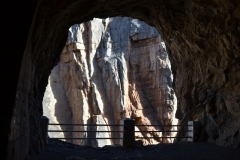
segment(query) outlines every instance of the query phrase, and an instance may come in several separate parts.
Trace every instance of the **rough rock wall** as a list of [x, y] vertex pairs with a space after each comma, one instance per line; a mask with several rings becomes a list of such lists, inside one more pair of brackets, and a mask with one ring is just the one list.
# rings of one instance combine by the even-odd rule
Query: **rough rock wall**
[[[138, 20], [124, 17], [116, 17], [105, 19], [95, 19], [89, 22], [72, 26], [69, 30], [69, 34], [67, 43], [62, 52], [59, 64], [53, 69], [49, 78], [49, 83], [46, 90], [43, 101], [44, 115], [48, 116], [53, 123], [68, 123], [70, 122], [84, 124], [120, 124], [120, 120], [127, 117], [135, 118], [137, 124], [164, 124], [166, 125], [178, 123], [174, 117], [176, 110], [177, 101], [172, 86], [172, 77], [170, 63], [166, 51], [165, 44], [155, 28], [149, 26], [143, 22]], [[75, 140], [71, 142], [79, 144], [88, 144], [98, 146], [114, 143], [119, 143], [116, 139], [115, 141], [105, 140]], [[135, 129], [142, 131], [148, 130], [149, 132], [140, 133], [137, 135], [143, 137], [155, 136], [157, 141], [170, 142], [173, 140], [156, 138], [161, 134], [152, 134], [150, 131], [160, 128], [148, 127], [143, 126]], [[110, 134], [106, 133], [99, 135], [90, 135], [86, 133], [73, 133], [72, 137], [110, 137], [119, 138], [119, 134], [115, 133]], [[96, 128], [90, 127], [79, 127], [72, 128], [75, 130], [96, 130]], [[120, 130], [116, 127], [103, 127], [99, 130]], [[143, 142], [147, 143], [155, 143], [155, 140], [151, 139]], [[51, 137], [61, 136], [52, 132]], [[164, 136], [172, 136], [169, 132], [162, 135]], [[162, 130], [169, 130], [174, 128], [161, 128]], [[63, 135], [66, 137], [72, 135]], [[59, 111], [60, 115], [56, 112]]]
[[[71, 109], [65, 93], [65, 90], [62, 84], [60, 76], [60, 66], [58, 65], [56, 66], [55, 66], [51, 73], [49, 77], [49, 84], [46, 88], [43, 101], [44, 107], [44, 114], [47, 115], [50, 120], [50, 123], [64, 123], [69, 124], [73, 123], [71, 116], [72, 115], [72, 111]], [[61, 133], [63, 132], [54, 132], [54, 134], [50, 134], [52, 138], [65, 136], [66, 137], [72, 137], [72, 133], [67, 132]], [[52, 130], [72, 130], [72, 126], [50, 126], [49, 129]]]
[[[174, 76], [174, 88], [179, 102], [176, 116], [183, 124], [190, 120], [198, 120], [202, 122], [202, 132], [199, 140], [207, 141], [213, 143], [224, 146], [230, 146], [235, 147], [240, 146], [240, 82], [240, 59], [239, 55], [240, 51], [240, 5], [238, 1], [219, 0], [221, 1], [184, 1], [184, 13], [177, 16], [184, 18], [182, 25], [179, 19], [177, 31], [173, 30], [167, 38], [166, 46], [168, 46], [169, 56], [172, 63], [172, 69]], [[163, 30], [167, 30], [167, 24], [174, 26], [174, 22], [167, 22], [166, 26], [163, 26]], [[181, 6], [180, 2], [177, 6]]]
[[[34, 15], [30, 12], [34, 7], [16, 5], [16, 2], [12, 2], [8, 7], [4, 5], [2, 6], [15, 15], [9, 14], [4, 15], [8, 22], [14, 22], [13, 24], [4, 26], [6, 32], [10, 27], [13, 32], [7, 32], [7, 38], [20, 37], [18, 43], [14, 43], [10, 40], [6, 41], [9, 45], [2, 45], [6, 53], [10, 53], [7, 60], [11, 59], [11, 63], [15, 63], [9, 68], [13, 69], [14, 73], [6, 71], [12, 75], [7, 77], [6, 83], [13, 83], [13, 85], [8, 85], [6, 91], [6, 98], [10, 109], [4, 118], [5, 138], [8, 138], [8, 153], [13, 159], [19, 157], [26, 158], [28, 152], [33, 149], [37, 152], [40, 146], [41, 140], [40, 136], [41, 132], [39, 125], [40, 117], [42, 113], [42, 101], [47, 83], [48, 77], [57, 60], [66, 41], [67, 30], [71, 25], [88, 21], [95, 17], [102, 18], [120, 16], [126, 16], [140, 19], [156, 27], [165, 41], [172, 67], [172, 71], [175, 78], [173, 84], [178, 100], [178, 118], [182, 119], [182, 124], [184, 124], [189, 120], [193, 120], [199, 118], [203, 123], [203, 128], [207, 132], [206, 139], [219, 145], [238, 147], [240, 142], [239, 101], [239, 92], [240, 88], [239, 84], [240, 28], [240, 4], [239, 0], [191, 0], [187, 1], [177, 0], [165, 1], [167, 0], [121, 0], [123, 1], [115, 0], [110, 1], [102, 0], [71, 0], [67, 1], [47, 0], [39, 0]], [[28, 36], [26, 33], [26, 28], [30, 28], [29, 21], [34, 16]], [[17, 53], [14, 57], [14, 61], [10, 58], [16, 49], [18, 49]], [[15, 27], [16, 21], [21, 23], [22, 28]], [[222, 71], [222, 74], [216, 74], [214, 67]], [[20, 13], [29, 13], [32, 15], [25, 14], [19, 17]], [[16, 80], [18, 78], [18, 87], [16, 88]], [[9, 121], [8, 116], [11, 117], [11, 126]], [[27, 44], [25, 47], [25, 39], [27, 39]], [[21, 68], [18, 66], [21, 60]], [[11, 105], [14, 98], [14, 106]], [[19, 58], [15, 64], [17, 56]], [[4, 66], [1, 70], [6, 70]], [[11, 92], [14, 92], [15, 98]]]

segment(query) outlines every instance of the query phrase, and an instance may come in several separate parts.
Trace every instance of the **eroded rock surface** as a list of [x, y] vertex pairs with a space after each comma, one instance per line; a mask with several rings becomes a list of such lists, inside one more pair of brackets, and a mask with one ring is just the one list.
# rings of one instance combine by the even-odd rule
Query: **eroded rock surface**
[[[4, 73], [1, 75], [7, 75], [4, 84], [8, 84], [4, 92], [6, 97], [4, 102], [8, 103], [7, 112], [4, 111], [1, 119], [4, 123], [3, 139], [8, 139], [8, 150], [9, 159], [25, 159], [29, 151], [33, 151], [38, 152], [41, 145], [40, 117], [42, 114], [42, 101], [47, 83], [48, 77], [57, 60], [66, 41], [67, 31], [71, 25], [88, 21], [94, 17], [103, 18], [119, 16], [126, 16], [140, 19], [156, 27], [164, 39], [172, 66], [172, 70], [174, 77], [173, 87], [178, 98], [178, 106], [177, 117], [182, 120], [180, 124], [185, 124], [190, 120], [198, 119], [202, 122], [204, 139], [219, 145], [238, 147], [240, 142], [240, 112], [239, 93], [240, 87], [239, 83], [240, 39], [240, 4], [239, 0], [191, 0], [187, 1], [177, 0], [165, 1], [167, 0], [120, 0], [114, 0], [110, 1], [102, 0], [79, 0], [59, 1], [39, 0], [26, 4], [14, 2], [9, 2], [9, 6], [1, 5], [9, 11], [4, 16], [7, 22], [12, 22], [12, 24], [6, 23], [5, 29], [7, 45], [2, 45], [8, 56], [4, 59], [11, 65], [7, 71], [3, 66]], [[17, 36], [18, 42], [13, 44], [12, 38]], [[34, 7], [29, 7], [33, 3], [38, 5], [34, 12]], [[10, 12], [16, 14], [13, 17]], [[15, 22], [19, 22], [17, 28]], [[10, 28], [11, 32], [6, 32]], [[28, 33], [27, 28], [31, 28]], [[6, 147], [5, 143], [2, 144]]]
[[[120, 124], [121, 119], [130, 117], [136, 119], [136, 124], [143, 125], [156, 124], [167, 125], [176, 124], [177, 120], [174, 118], [177, 102], [172, 86], [172, 79], [171, 66], [166, 51], [165, 44], [155, 28], [149, 26], [140, 20], [123, 17], [115, 17], [117, 18], [99, 19], [95, 19], [89, 22], [75, 25], [69, 29], [69, 34], [67, 43], [62, 52], [60, 60], [57, 66], [53, 69], [49, 78], [49, 83], [43, 100], [44, 114], [49, 117], [51, 122], [56, 123], [98, 124]], [[150, 131], [154, 130], [169, 130], [174, 129], [168, 127], [162, 128], [142, 126], [135, 129], [148, 132], [137, 133], [137, 136], [144, 137], [150, 137], [154, 136], [157, 139], [144, 140], [144, 144], [152, 144], [157, 142], [172, 142], [171, 138], [157, 138], [163, 134]], [[96, 140], [72, 140], [77, 144], [88, 144], [96, 146], [101, 146], [120, 142], [117, 140]], [[72, 137], [106, 137], [119, 138], [119, 133], [91, 133], [73, 133]], [[100, 128], [76, 126], [72, 130], [102, 130], [106, 131], [110, 130], [119, 130], [119, 127], [109, 127], [98, 126]], [[162, 136], [173, 136], [169, 131]], [[56, 137], [56, 133], [51, 133], [51, 137]], [[67, 137], [72, 135], [63, 135]]]

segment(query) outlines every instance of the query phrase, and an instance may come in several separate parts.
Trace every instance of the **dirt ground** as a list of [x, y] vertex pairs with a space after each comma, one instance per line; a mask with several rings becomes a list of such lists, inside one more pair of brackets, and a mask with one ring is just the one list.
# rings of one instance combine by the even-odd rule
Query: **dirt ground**
[[29, 159], [34, 160], [160, 160], [158, 159], [167, 160], [240, 160], [240, 148], [221, 147], [214, 144], [199, 142], [178, 142], [171, 144], [163, 144], [143, 146], [137, 146], [134, 148], [127, 148], [119, 146], [120, 145], [107, 146], [100, 148], [94, 148], [90, 146], [80, 146], [58, 140], [51, 140], [48, 145], [41, 150], [39, 154], [33, 154], [29, 156]]

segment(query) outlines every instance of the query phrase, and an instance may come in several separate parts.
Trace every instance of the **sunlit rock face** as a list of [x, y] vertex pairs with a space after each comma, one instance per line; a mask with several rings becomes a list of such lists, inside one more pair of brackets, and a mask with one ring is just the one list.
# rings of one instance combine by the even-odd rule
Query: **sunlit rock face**
[[[155, 28], [149, 26], [140, 20], [123, 17], [115, 17], [117, 18], [95, 19], [86, 23], [73, 25], [69, 30], [68, 40], [61, 54], [60, 62], [54, 68], [51, 73], [44, 97], [43, 104], [44, 115], [49, 117], [51, 123], [67, 123], [90, 124], [120, 124], [120, 120], [124, 118], [131, 118], [135, 119], [136, 123], [141, 125], [158, 124], [164, 125], [176, 124], [177, 120], [174, 117], [176, 110], [177, 101], [172, 86], [173, 77], [172, 79], [171, 66], [166, 51], [165, 44]], [[153, 130], [171, 130], [171, 127], [159, 128], [143, 126], [135, 129], [142, 131], [150, 131], [136, 134], [139, 137], [157, 137], [149, 140], [143, 139], [144, 144], [151, 144], [159, 142], [172, 142], [171, 138], [157, 138], [162, 135], [165, 137], [173, 135], [169, 132], [165, 133], [150, 132]], [[69, 137], [106, 137], [119, 138], [119, 133], [87, 133], [81, 132], [66, 135], [51, 133], [49, 137], [57, 137], [62, 136]], [[72, 140], [71, 142], [84, 145], [85, 144], [96, 146], [101, 146], [109, 144], [119, 143], [119, 140], [93, 140]], [[50, 126], [50, 129], [60, 129], [64, 130], [68, 129], [88, 131], [105, 130], [103, 131], [119, 130], [119, 127], [79, 127], [67, 128], [63, 126], [58, 128]]]
[[[63, 123], [70, 124], [72, 123], [72, 119], [71, 117], [72, 111], [69, 105], [69, 103], [66, 96], [65, 91], [61, 82], [60, 73], [60, 66], [58, 65], [53, 69], [49, 78], [49, 84], [46, 88], [43, 101], [44, 107], [44, 113], [49, 116], [48, 117], [51, 121], [49, 122], [54, 123]], [[68, 137], [72, 137], [72, 133], [70, 132], [64, 132], [66, 133], [58, 132], [54, 132], [54, 134], [50, 134], [52, 138], [63, 137], [63, 136]], [[49, 129], [54, 130], [72, 130], [72, 126], [61, 126], [55, 125], [57, 126], [53, 126], [49, 127]]]

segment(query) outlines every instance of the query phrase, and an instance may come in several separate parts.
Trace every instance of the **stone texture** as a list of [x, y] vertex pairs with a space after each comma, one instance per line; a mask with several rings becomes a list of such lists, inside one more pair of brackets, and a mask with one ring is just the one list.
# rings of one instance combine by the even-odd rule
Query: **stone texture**
[[[172, 86], [172, 79], [171, 66], [166, 51], [165, 44], [156, 29], [139, 20], [125, 17], [114, 17], [116, 18], [98, 19], [94, 19], [86, 23], [77, 24], [70, 27], [66, 46], [63, 49], [59, 63], [51, 72], [48, 85], [43, 100], [43, 105], [44, 115], [48, 116], [53, 123], [69, 123], [86, 124], [120, 124], [121, 119], [130, 117], [135, 119], [137, 124], [142, 125], [157, 124], [168, 125], [178, 123], [174, 117], [177, 106], [177, 101]], [[155, 135], [156, 139], [144, 140], [145, 144], [150, 144], [158, 142], [156, 141], [172, 142], [172, 139], [166, 139], [156, 138], [160, 135], [167, 136], [174, 136], [170, 132], [159, 134], [150, 132], [159, 128], [143, 126], [138, 129], [146, 132], [138, 135], [142, 137], [151, 137]], [[102, 147], [104, 145], [115, 143], [119, 144], [119, 140], [83, 140], [72, 140], [77, 144], [85, 144]], [[119, 133], [101, 133], [97, 135], [94, 133], [73, 133], [72, 137], [105, 137], [120, 138]], [[78, 127], [73, 127], [74, 130], [95, 130], [98, 128], [88, 127]], [[120, 127], [100, 127], [103, 131], [114, 130], [120, 130]], [[51, 133], [49, 137], [70, 136], [72, 135], [62, 135]], [[174, 129], [171, 127], [160, 128], [168, 130]], [[50, 125], [51, 129], [57, 129]]]
[[[177, 0], [168, 1], [160, 0], [137, 0], [108, 1], [102, 0], [83, 0], [55, 1], [39, 0], [38, 3], [31, 2], [25, 5], [15, 5], [21, 2], [11, 2], [10, 6], [1, 5], [8, 11], [3, 16], [6, 22], [15, 22], [10, 25], [7, 23], [3, 30], [7, 35], [6, 45], [2, 45], [3, 49], [7, 56], [6, 61], [10, 62], [9, 70], [14, 72], [3, 72], [3, 75], [8, 75], [4, 85], [10, 83], [13, 85], [6, 85], [4, 102], [7, 102], [6, 115], [1, 118], [4, 122], [5, 130], [3, 134], [4, 139], [8, 137], [8, 153], [13, 159], [19, 157], [23, 159], [26, 158], [28, 152], [34, 148], [38, 149], [41, 143], [40, 137], [41, 133], [39, 120], [42, 113], [42, 100], [47, 83], [48, 77], [52, 68], [56, 65], [59, 55], [66, 41], [67, 30], [71, 25], [88, 21], [94, 17], [103, 18], [118, 16], [127, 16], [140, 19], [156, 27], [164, 39], [172, 66], [172, 70], [174, 77], [173, 87], [178, 98], [178, 108], [177, 117], [182, 120], [181, 124], [185, 124], [189, 120], [199, 119], [202, 123], [206, 139], [219, 145], [239, 147], [240, 138], [239, 129], [240, 124], [239, 119], [239, 71], [240, 31], [239, 27], [240, 21], [240, 4], [239, 0], [221, 0], [217, 1], [213, 0], [191, 0], [187, 1]], [[13, 37], [21, 37], [16, 44], [12, 41]], [[16, 27], [16, 21], [21, 28]], [[18, 78], [18, 87], [16, 87], [16, 81]], [[12, 32], [5, 32], [10, 28]], [[23, 62], [20, 69], [19, 62]], [[26, 28], [31, 28], [28, 33]], [[34, 15], [35, 4], [37, 5]], [[13, 12], [14, 16], [8, 14]], [[1, 69], [6, 70], [5, 66]], [[33, 21], [30, 27], [30, 21]], [[34, 7], [29, 7], [29, 4]], [[14, 126], [17, 125], [18, 129]]]
[[[71, 116], [72, 116], [72, 111], [66, 96], [65, 91], [62, 85], [60, 77], [60, 68], [59, 66], [55, 66], [51, 73], [49, 77], [49, 84], [46, 89], [44, 96], [43, 102], [44, 106], [44, 115], [47, 115], [49, 119], [49, 123], [64, 123], [69, 124], [73, 123]], [[72, 133], [66, 132], [65, 133], [59, 132], [53, 132], [49, 134], [50, 137], [55, 138], [72, 137]], [[72, 126], [57, 126], [53, 125], [55, 126], [49, 126], [48, 129], [51, 130], [72, 130]]]

